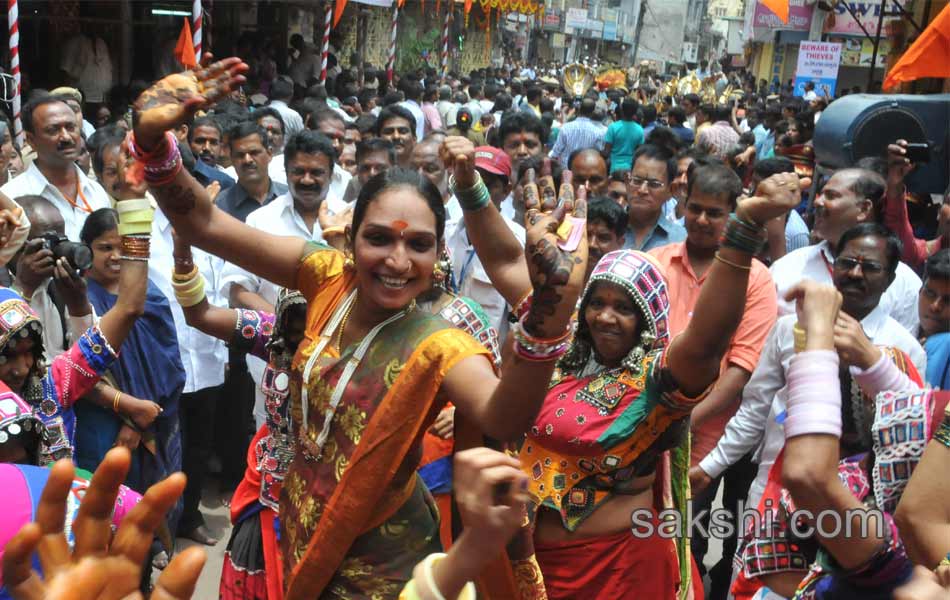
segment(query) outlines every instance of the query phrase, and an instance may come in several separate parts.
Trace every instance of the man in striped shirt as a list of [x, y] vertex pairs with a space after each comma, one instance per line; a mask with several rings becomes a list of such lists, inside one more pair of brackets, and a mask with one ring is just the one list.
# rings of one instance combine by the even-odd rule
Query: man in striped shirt
[[594, 148], [598, 151], [602, 149], [605, 129], [590, 118], [594, 115], [596, 105], [594, 100], [586, 97], [582, 102], [576, 119], [564, 125], [561, 129], [556, 142], [549, 156], [558, 160], [567, 169], [569, 158], [575, 151], [588, 148]]

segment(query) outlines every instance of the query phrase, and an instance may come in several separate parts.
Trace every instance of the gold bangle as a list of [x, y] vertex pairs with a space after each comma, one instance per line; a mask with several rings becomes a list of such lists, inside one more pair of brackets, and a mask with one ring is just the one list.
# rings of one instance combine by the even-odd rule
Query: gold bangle
[[329, 235], [341, 235], [345, 233], [345, 227], [341, 226], [336, 226], [332, 227], [328, 227], [322, 231], [322, 235], [325, 237]]
[[119, 403], [122, 393], [122, 392], [117, 390], [114, 397], [113, 402], [113, 409], [115, 413], [118, 413], [118, 409]]
[[718, 250], [715, 254], [715, 259], [725, 264], [741, 270], [750, 271], [752, 266], [744, 266], [737, 263], [732, 262], [720, 256]]
[[796, 322], [793, 328], [794, 350], [797, 353], [805, 351], [807, 340], [807, 332]]

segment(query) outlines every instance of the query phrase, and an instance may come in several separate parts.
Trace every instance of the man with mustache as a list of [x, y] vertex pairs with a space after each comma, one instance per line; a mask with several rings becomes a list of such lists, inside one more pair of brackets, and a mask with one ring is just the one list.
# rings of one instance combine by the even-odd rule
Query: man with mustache
[[[837, 255], [837, 242], [845, 231], [860, 223], [873, 222], [880, 213], [886, 190], [886, 183], [881, 176], [869, 170], [848, 168], [837, 171], [825, 184], [815, 201], [815, 218], [813, 231], [822, 242], [790, 252], [772, 264], [770, 270], [778, 292], [780, 315], [795, 313], [794, 304], [784, 301], [785, 293], [804, 278], [830, 285], [832, 278], [832, 266]], [[922, 281], [905, 263], [897, 262], [894, 280], [884, 293], [880, 303], [883, 310], [913, 334], [917, 332], [919, 321], [916, 298]]]
[[250, 213], [272, 201], [278, 196], [287, 192], [287, 186], [271, 179], [268, 173], [271, 156], [267, 143], [268, 137], [267, 132], [255, 121], [239, 122], [230, 132], [229, 141], [229, 150], [232, 162], [237, 172], [238, 178], [237, 184], [219, 194], [215, 201], [219, 208], [238, 219], [245, 221]]
[[[830, 270], [833, 284], [842, 295], [842, 305], [834, 330], [834, 342], [842, 364], [843, 413], [842, 456], [849, 456], [860, 452], [860, 426], [854, 409], [866, 402], [861, 393], [876, 395], [878, 382], [886, 371], [888, 356], [880, 347], [886, 346], [898, 349], [908, 356], [919, 373], [925, 373], [927, 357], [917, 340], [884, 310], [883, 299], [896, 274], [901, 250], [900, 243], [892, 233], [881, 225], [872, 222], [860, 224], [844, 232], [836, 245], [837, 254]], [[756, 449], [754, 459], [758, 464], [758, 473], [750, 489], [746, 506], [756, 507], [763, 493], [770, 469], [785, 443], [783, 425], [788, 393], [786, 373], [795, 349], [793, 329], [798, 317], [793, 313], [780, 317], [769, 336], [752, 376], [745, 388], [739, 410], [729, 422], [716, 447], [689, 473], [694, 495], [701, 492], [730, 465], [737, 463], [750, 450]], [[776, 574], [760, 577], [764, 584], [790, 598], [791, 590], [781, 588], [798, 582], [783, 581], [781, 577], [800, 580], [805, 572]]]
[[38, 155], [27, 170], [4, 185], [0, 189], [9, 198], [31, 195], [41, 196], [51, 202], [63, 216], [66, 237], [78, 241], [80, 230], [87, 216], [95, 210], [112, 206], [108, 194], [98, 183], [89, 179], [76, 164], [83, 145], [79, 124], [73, 111], [63, 100], [46, 95], [37, 98], [26, 104], [21, 113], [22, 122], [28, 143]]
[[[333, 144], [325, 135], [312, 130], [305, 130], [289, 138], [284, 153], [289, 191], [247, 215], [246, 224], [279, 235], [300, 237], [310, 241], [323, 242], [323, 237], [319, 217], [320, 208], [328, 199], [329, 182], [337, 157]], [[221, 294], [229, 298], [231, 307], [273, 312], [278, 290], [277, 286], [229, 262], [224, 268], [221, 279]], [[248, 370], [256, 383], [255, 392], [254, 417], [258, 428], [264, 421], [264, 397], [259, 388], [265, 365], [264, 361], [248, 356]]]
[[676, 175], [676, 164], [671, 153], [666, 149], [649, 143], [639, 147], [635, 154], [634, 163], [627, 180], [628, 222], [628, 230], [624, 245], [626, 249], [645, 251], [668, 244], [683, 241], [686, 236], [685, 228], [671, 221], [665, 214], [664, 207], [668, 204], [676, 205], [671, 196], [671, 185]]
[[[740, 178], [720, 161], [694, 161], [687, 170], [685, 214], [686, 240], [650, 250], [663, 267], [670, 297], [676, 300], [670, 304], [670, 334], [676, 336], [688, 325], [709, 269], [715, 261], [721, 238], [742, 190]], [[691, 414], [691, 466], [695, 466], [716, 444], [730, 419], [738, 409], [742, 390], [751, 377], [769, 332], [776, 320], [776, 291], [767, 268], [757, 260], [753, 260], [747, 286], [746, 301], [742, 320], [723, 359], [718, 380], [706, 399]], [[705, 493], [694, 497], [694, 515], [709, 507], [717, 492], [720, 482], [725, 480], [724, 506], [731, 507], [745, 496], [755, 472], [750, 461], [741, 461], [713, 482]], [[731, 559], [735, 549], [735, 538], [725, 541], [722, 557], [710, 573], [715, 591], [726, 592], [731, 576]], [[695, 535], [692, 541], [693, 554], [701, 571], [708, 544], [705, 538]], [[714, 591], [712, 598], [722, 597]]]
[[214, 117], [206, 116], [196, 119], [188, 132], [188, 139], [191, 150], [197, 160], [201, 160], [208, 166], [216, 168], [223, 132], [220, 124]]
[[377, 119], [376, 136], [389, 140], [395, 146], [399, 166], [411, 169], [411, 157], [415, 142], [415, 134], [416, 124], [415, 117], [406, 108], [396, 105], [391, 105], [384, 108], [380, 113]]

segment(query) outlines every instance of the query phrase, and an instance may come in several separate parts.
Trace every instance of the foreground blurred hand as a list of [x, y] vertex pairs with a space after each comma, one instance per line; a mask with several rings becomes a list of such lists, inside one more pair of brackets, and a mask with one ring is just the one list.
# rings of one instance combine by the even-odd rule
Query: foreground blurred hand
[[[142, 599], [139, 587], [143, 566], [156, 531], [163, 522], [166, 514], [184, 491], [185, 477], [177, 473], [152, 486], [126, 517], [113, 539], [111, 531], [111, 515], [121, 482], [126, 478], [130, 463], [130, 454], [126, 448], [115, 448], [108, 452], [96, 472], [80, 505], [78, 516], [72, 525], [76, 545], [70, 550], [64, 531], [67, 497], [71, 492], [74, 468], [69, 460], [61, 460], [54, 465], [36, 511], [36, 521], [24, 526], [6, 547], [3, 559], [3, 579], [12, 597], [17, 600], [83, 600]], [[190, 548], [176, 556], [162, 573], [151, 596], [152, 600], [184, 600], [191, 597], [205, 560], [204, 551], [199, 548]], [[41, 576], [31, 568], [31, 557], [36, 552], [45, 573]]]

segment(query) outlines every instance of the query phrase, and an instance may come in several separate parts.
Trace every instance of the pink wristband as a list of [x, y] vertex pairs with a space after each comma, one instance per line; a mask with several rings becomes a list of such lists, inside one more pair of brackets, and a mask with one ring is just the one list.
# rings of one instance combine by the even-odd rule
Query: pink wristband
[[810, 434], [828, 434], [840, 437], [842, 428], [841, 415], [841, 395], [838, 370], [839, 362], [837, 353], [831, 350], [813, 350], [799, 353], [792, 357], [787, 375], [788, 387], [787, 416], [784, 424], [786, 438]]
[[875, 397], [879, 393], [885, 391], [899, 392], [904, 391], [915, 391], [920, 389], [905, 373], [901, 371], [893, 361], [889, 359], [886, 353], [882, 352], [880, 359], [865, 371], [853, 366], [849, 370], [854, 380], [869, 397]]

